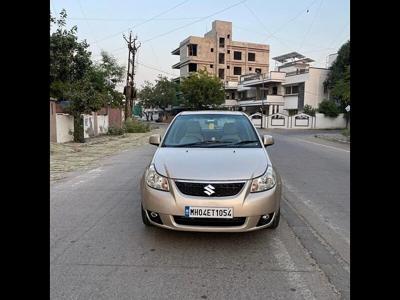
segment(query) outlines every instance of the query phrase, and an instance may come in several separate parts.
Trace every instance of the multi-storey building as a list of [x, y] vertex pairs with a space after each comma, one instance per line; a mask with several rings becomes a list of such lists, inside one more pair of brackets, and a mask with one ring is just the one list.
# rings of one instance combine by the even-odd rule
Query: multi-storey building
[[[171, 67], [180, 70], [180, 79], [186, 76], [191, 72], [195, 72], [204, 69], [210, 73], [217, 76], [224, 81], [224, 85], [226, 90], [227, 100], [237, 99], [237, 84], [241, 75], [252, 73], [269, 73], [269, 45], [235, 41], [233, 39], [231, 22], [215, 20], [212, 24], [212, 29], [202, 37], [190, 36], [181, 42], [178, 48], [177, 48], [170, 53], [180, 56], [180, 61]], [[236, 103], [235, 100], [231, 105]]]
[[324, 83], [330, 70], [323, 68], [310, 67], [310, 63], [314, 61], [296, 52], [293, 52], [273, 58], [279, 65], [276, 70], [266, 74], [260, 74], [246, 75], [241, 77], [238, 87], [239, 98], [238, 105], [242, 109], [249, 113], [259, 112], [262, 109], [265, 114], [272, 114], [278, 112], [287, 114], [290, 112], [296, 113], [302, 111], [305, 105], [309, 105], [316, 109], [321, 101], [328, 98], [327, 91], [324, 87]]

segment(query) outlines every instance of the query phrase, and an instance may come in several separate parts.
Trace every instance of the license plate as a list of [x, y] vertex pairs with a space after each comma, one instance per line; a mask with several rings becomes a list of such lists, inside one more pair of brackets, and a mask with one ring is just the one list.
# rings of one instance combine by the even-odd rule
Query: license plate
[[201, 207], [185, 206], [185, 217], [196, 218], [233, 218], [233, 208], [210, 207]]

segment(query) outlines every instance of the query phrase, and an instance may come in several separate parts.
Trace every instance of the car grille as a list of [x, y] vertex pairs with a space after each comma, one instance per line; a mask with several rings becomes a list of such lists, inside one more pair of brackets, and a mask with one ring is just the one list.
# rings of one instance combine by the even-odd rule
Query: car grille
[[[192, 196], [213, 197], [218, 197], [233, 196], [238, 194], [244, 186], [245, 182], [225, 183], [199, 183], [191, 182], [175, 181], [175, 183], [181, 193]], [[210, 184], [212, 187], [208, 187]]]
[[180, 225], [197, 226], [214, 226], [218, 227], [239, 226], [243, 225], [245, 223], [246, 217], [235, 217], [231, 219], [211, 218], [191, 218], [180, 216], [174, 216], [174, 222]]

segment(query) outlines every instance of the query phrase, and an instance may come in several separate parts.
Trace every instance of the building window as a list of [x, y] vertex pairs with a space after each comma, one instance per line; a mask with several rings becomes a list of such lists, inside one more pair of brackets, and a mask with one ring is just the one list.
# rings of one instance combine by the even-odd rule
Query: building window
[[230, 67], [231, 66], [227, 65], [227, 69], [230, 69]]
[[227, 50], [227, 53], [230, 54], [230, 50]]
[[210, 68], [213, 68], [213, 64], [210, 64]]
[[300, 74], [304, 74], [305, 73], [305, 69], [300, 69], [299, 72]]
[[277, 95], [277, 88], [275, 85], [272, 89], [272, 95]]
[[227, 39], [230, 39], [230, 34], [228, 34], [227, 37]]
[[239, 51], [234, 51], [234, 59], [237, 60], [241, 60], [241, 54], [243, 54]]
[[211, 48], [211, 52], [214, 52], [214, 50], [215, 49]]
[[255, 53], [248, 53], [248, 61], [255, 61]]
[[224, 69], [219, 69], [219, 70], [218, 74], [220, 79], [224, 79]]
[[188, 47], [188, 56], [197, 56], [197, 44], [189, 44]]
[[257, 73], [261, 73], [261, 68], [255, 68], [255, 72]]
[[234, 75], [241, 75], [241, 67], [234, 67]]
[[231, 99], [235, 99], [235, 92], [231, 92]]
[[298, 94], [299, 90], [299, 88], [296, 84], [296, 86], [289, 86], [285, 87], [285, 94]]
[[220, 48], [224, 48], [225, 46], [225, 38], [221, 38], [223, 37], [219, 38], [219, 46]]
[[219, 64], [224, 64], [225, 62], [224, 63], [225, 54], [223, 53], [219, 53]]
[[197, 64], [195, 63], [189, 63], [188, 67], [188, 71], [191, 72], [196, 72], [197, 70]]
[[249, 67], [249, 71], [252, 71], [252, 67]]

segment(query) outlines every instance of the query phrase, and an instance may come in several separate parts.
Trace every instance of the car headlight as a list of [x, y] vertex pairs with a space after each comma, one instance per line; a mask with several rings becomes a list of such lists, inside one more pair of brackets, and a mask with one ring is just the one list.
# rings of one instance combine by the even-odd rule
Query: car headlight
[[149, 166], [149, 167], [146, 171], [145, 178], [147, 185], [155, 189], [161, 190], [164, 191], [169, 191], [169, 185], [168, 180], [166, 177], [162, 176], [156, 172], [156, 170], [153, 164]]
[[276, 176], [275, 172], [272, 167], [273, 166], [268, 166], [268, 167], [265, 173], [261, 176], [254, 179], [253, 179], [250, 192], [252, 193], [264, 191], [268, 190], [274, 187], [276, 183]]

